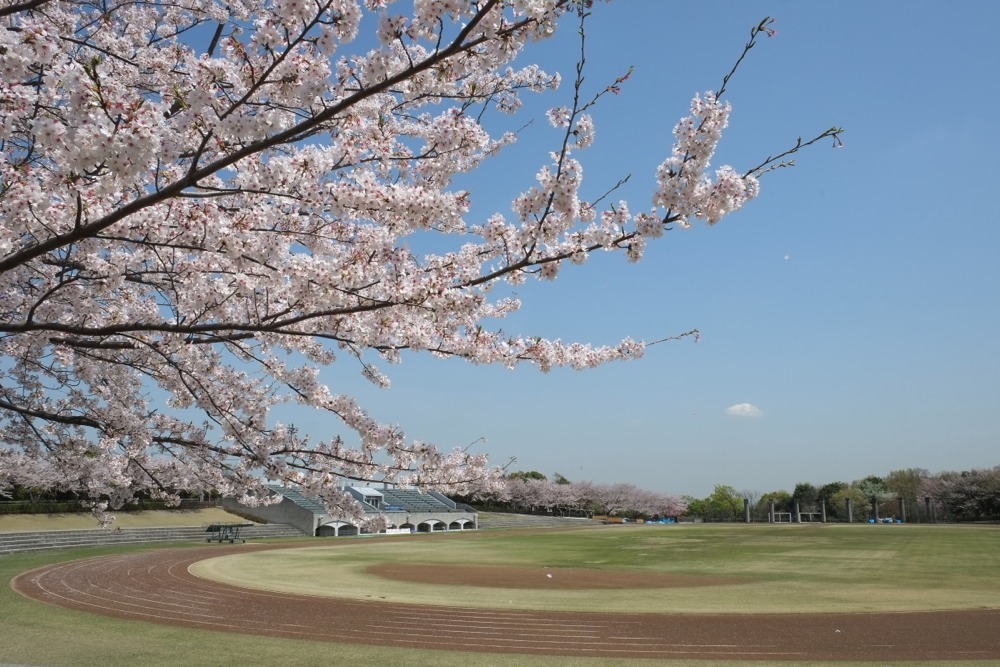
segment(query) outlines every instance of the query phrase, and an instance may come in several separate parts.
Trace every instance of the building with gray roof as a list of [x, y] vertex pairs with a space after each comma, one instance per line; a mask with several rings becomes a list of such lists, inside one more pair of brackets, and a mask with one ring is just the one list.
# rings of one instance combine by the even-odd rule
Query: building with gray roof
[[[368, 516], [375, 518], [382, 516], [387, 524], [384, 533], [429, 532], [478, 529], [477, 511], [470, 506], [456, 502], [437, 492], [385, 487], [349, 486], [343, 489], [357, 500]], [[274, 485], [270, 490], [282, 499], [274, 504], [250, 508], [240, 505], [233, 499], [224, 499], [223, 505], [255, 520], [290, 524], [307, 534], [318, 536], [341, 536], [365, 534], [369, 530], [351, 520], [331, 514], [321, 500], [303, 494], [296, 489]]]

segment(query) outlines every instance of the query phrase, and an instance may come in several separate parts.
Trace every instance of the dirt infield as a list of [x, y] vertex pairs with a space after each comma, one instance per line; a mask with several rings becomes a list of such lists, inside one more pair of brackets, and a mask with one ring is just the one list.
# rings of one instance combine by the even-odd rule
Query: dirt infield
[[[230, 553], [283, 547], [261, 545], [166, 550], [98, 557], [55, 564], [21, 574], [11, 584], [22, 595], [56, 605], [110, 616], [211, 630], [335, 642], [415, 648], [595, 657], [772, 660], [1000, 660], [1000, 610], [909, 613], [710, 615], [568, 613], [407, 605], [378, 600], [350, 600], [282, 594], [243, 589], [195, 577], [187, 570], [193, 562]], [[416, 568], [408, 575], [398, 571], [395, 576], [431, 582], [429, 568]], [[503, 585], [497, 581], [478, 580], [477, 585]], [[498, 568], [479, 568], [484, 576]]]
[[367, 573], [388, 579], [438, 585], [452, 585], [518, 589], [607, 590], [712, 586], [742, 584], [746, 579], [735, 577], [655, 574], [634, 572], [618, 572], [579, 568], [513, 567], [492, 566], [491, 567], [431, 564], [382, 563], [365, 568]]

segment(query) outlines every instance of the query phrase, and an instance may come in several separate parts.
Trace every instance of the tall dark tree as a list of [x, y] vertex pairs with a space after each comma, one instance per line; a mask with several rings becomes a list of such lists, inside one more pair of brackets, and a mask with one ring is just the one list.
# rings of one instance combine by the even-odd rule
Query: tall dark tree
[[848, 484], [839, 481], [825, 484], [818, 489], [817, 494], [817, 500], [825, 505], [828, 520], [846, 520], [846, 508], [842, 502], [838, 502], [837, 494], [848, 488]]
[[818, 490], [812, 483], [797, 483], [792, 494], [793, 502], [797, 502], [801, 511], [806, 512], [818, 511]]

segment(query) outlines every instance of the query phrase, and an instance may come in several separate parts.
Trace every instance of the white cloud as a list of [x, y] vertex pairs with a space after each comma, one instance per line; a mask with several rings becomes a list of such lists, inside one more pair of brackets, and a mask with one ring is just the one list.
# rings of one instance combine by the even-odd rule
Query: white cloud
[[755, 406], [749, 403], [741, 403], [730, 406], [725, 411], [727, 415], [739, 417], [750, 417], [754, 418], [763, 416], [763, 412]]

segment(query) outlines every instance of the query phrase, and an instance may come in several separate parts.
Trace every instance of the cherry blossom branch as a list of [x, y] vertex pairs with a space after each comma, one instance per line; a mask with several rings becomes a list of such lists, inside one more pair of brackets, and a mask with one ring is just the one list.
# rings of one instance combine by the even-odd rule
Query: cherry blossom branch
[[[268, 481], [297, 485], [344, 515], [361, 519], [337, 489], [337, 480], [380, 480], [450, 489], [494, 486], [501, 473], [467, 448], [446, 453], [373, 419], [351, 397], [333, 393], [318, 372], [345, 354], [375, 384], [389, 384], [376, 363], [397, 363], [406, 351], [458, 357], [477, 363], [585, 368], [641, 356], [646, 345], [627, 338], [616, 345], [597, 346], [507, 333], [493, 324], [519, 309], [520, 301], [491, 292], [497, 283], [556, 278], [563, 263], [582, 264], [596, 250], [621, 252], [638, 262], [648, 241], [698, 218], [713, 224], [757, 195], [757, 178], [818, 139], [802, 142], [742, 175], [725, 166], [710, 177], [707, 168], [730, 112], [718, 99], [765, 25], [759, 25], [717, 94], [698, 95], [674, 132], [675, 145], [658, 173], [653, 209], [634, 214], [627, 201], [611, 201], [628, 176], [585, 200], [582, 159], [595, 134], [590, 109], [621, 89], [630, 72], [591, 93], [584, 85], [590, 3], [487, 0], [481, 3], [414, 3], [410, 17], [381, 13], [374, 33], [381, 46], [357, 55], [340, 55], [363, 25], [357, 0], [208, 2], [183, 4], [75, 3], [70, 0], [14, 15], [4, 37], [0, 106], [5, 116], [0, 144], [0, 293], [0, 343], [7, 363], [0, 365], [0, 477], [72, 487], [105, 509], [140, 491], [166, 497], [192, 486], [236, 495], [250, 503], [268, 502]], [[551, 157], [508, 210], [484, 218], [472, 213], [476, 190], [457, 190], [452, 184], [516, 141], [518, 132], [491, 133], [493, 115], [517, 112], [523, 94], [555, 90], [560, 78], [517, 59], [530, 40], [548, 38], [558, 19], [575, 11], [580, 33], [578, 64], [567, 104], [548, 114], [556, 130]], [[329, 432], [317, 440], [275, 420], [277, 406], [291, 403], [330, 415]], [[431, 239], [438, 251], [418, 255], [407, 247], [413, 238]], [[208, 52], [192, 49], [193, 27], [205, 26]], [[695, 330], [648, 344], [694, 336]]]
[[771, 17], [765, 17], [759, 24], [751, 28], [749, 40], [745, 44], [742, 51], [735, 62], [731, 70], [724, 76], [722, 84], [715, 94], [716, 99], [721, 99], [731, 78], [735, 75], [737, 71], [752, 48], [756, 46], [758, 37], [762, 32], [769, 37], [773, 37], [777, 31], [770, 27], [776, 20]]
[[[0, 259], [0, 274], [63, 246], [83, 240], [151, 206], [181, 194], [188, 188], [197, 186], [201, 181], [249, 157], [263, 152], [275, 146], [294, 143], [310, 136], [315, 129], [336, 117], [345, 110], [422, 72], [472, 49], [488, 38], [482, 37], [462, 43], [500, 0], [488, 0], [449, 46], [410, 68], [388, 77], [382, 81], [358, 90], [355, 94], [292, 127], [240, 148], [200, 168], [196, 168], [201, 150], [196, 153], [187, 175], [151, 194], [134, 199], [99, 219], [79, 226], [69, 233], [53, 236], [49, 239], [29, 246]], [[533, 23], [533, 19], [526, 19], [499, 33], [499, 38], [521, 31]], [[558, 0], [557, 7], [567, 4], [571, 0]], [[203, 147], [209, 142], [206, 135]]]
[[754, 176], [758, 177], [770, 171], [783, 167], [794, 166], [794, 160], [785, 162], [784, 158], [795, 153], [824, 139], [831, 138], [835, 148], [844, 146], [840, 136], [844, 132], [843, 128], [833, 127], [805, 142], [799, 137], [794, 146], [774, 156], [769, 156], [759, 164], [745, 172], [743, 177]]
[[29, 0], [26, 2], [22, 2], [13, 4], [0, 8], [0, 18], [7, 16], [11, 16], [37, 8], [49, 2], [51, 0]]

